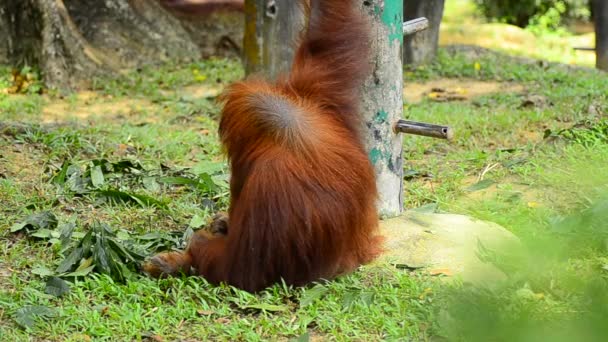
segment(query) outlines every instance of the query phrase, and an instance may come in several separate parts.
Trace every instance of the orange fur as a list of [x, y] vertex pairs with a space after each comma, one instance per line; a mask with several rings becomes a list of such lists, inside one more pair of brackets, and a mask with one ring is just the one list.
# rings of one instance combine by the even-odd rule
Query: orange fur
[[365, 150], [360, 133], [360, 118], [358, 110], [358, 91], [369, 69], [368, 27], [352, 0], [313, 0], [309, 9], [309, 25], [297, 50], [291, 72], [273, 84], [260, 79], [253, 78], [231, 85], [222, 96], [224, 103], [219, 132], [231, 166], [231, 204], [228, 215], [230, 222], [222, 221], [227, 227], [227, 233], [210, 236], [198, 231], [184, 253], [173, 253], [157, 255], [146, 268], [153, 275], [189, 272], [190, 268], [213, 283], [226, 283], [248, 291], [258, 291], [284, 279], [287, 284], [301, 285], [320, 279], [331, 279], [370, 261], [379, 253], [380, 239], [377, 233], [378, 218], [375, 204], [377, 196], [374, 172]]

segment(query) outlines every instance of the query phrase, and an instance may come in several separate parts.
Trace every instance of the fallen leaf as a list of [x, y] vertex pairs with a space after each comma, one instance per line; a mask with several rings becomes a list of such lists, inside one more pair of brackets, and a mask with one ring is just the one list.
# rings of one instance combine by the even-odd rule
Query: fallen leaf
[[219, 318], [218, 318], [214, 321], [217, 323], [223, 324], [227, 324], [231, 323], [231, 320], [225, 317], [221, 317]]
[[78, 341], [82, 341], [87, 342], [92, 341], [91, 337], [89, 335], [83, 334], [76, 334], [72, 336], [73, 340]]
[[157, 334], [156, 334], [149, 332], [144, 332], [146, 333], [142, 333], [142, 335], [143, 339], [148, 340], [160, 342], [164, 341], [163, 337]]
[[70, 292], [70, 287], [68, 283], [64, 280], [60, 278], [56, 277], [51, 277], [47, 282], [46, 284], [45, 293], [52, 295], [56, 297], [60, 297], [66, 293]]
[[440, 268], [438, 269], [433, 269], [429, 270], [429, 274], [433, 276], [442, 275], [451, 276], [453, 275], [453, 271], [449, 269], [445, 268]]

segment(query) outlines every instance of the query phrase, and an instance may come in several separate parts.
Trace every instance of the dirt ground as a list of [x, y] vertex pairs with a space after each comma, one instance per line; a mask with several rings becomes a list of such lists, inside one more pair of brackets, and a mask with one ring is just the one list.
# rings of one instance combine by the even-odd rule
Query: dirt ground
[[[155, 103], [149, 100], [138, 98], [122, 98], [118, 99], [111, 96], [104, 96], [92, 91], [82, 91], [67, 99], [49, 99], [43, 110], [42, 123], [56, 123], [71, 120], [85, 120], [90, 117], [103, 116], [110, 120], [128, 117], [145, 112], [152, 113], [162, 110], [162, 104]], [[522, 85], [503, 82], [485, 81], [461, 79], [451, 79], [446, 78], [423, 82], [405, 82], [404, 97], [408, 103], [416, 103], [420, 102], [438, 90], [457, 95], [465, 100], [471, 100], [479, 96], [497, 93], [519, 93], [525, 90]], [[175, 91], [178, 95], [195, 98], [214, 97], [221, 92], [220, 88], [203, 85], [191, 85]]]
[[485, 81], [461, 79], [451, 79], [445, 78], [421, 83], [416, 82], [408, 83], [406, 78], [404, 90], [404, 97], [408, 103], [416, 103], [421, 101], [432, 93], [434, 89], [439, 89], [458, 94], [469, 100], [479, 96], [495, 93], [519, 93], [525, 90], [521, 84], [504, 83], [492, 81]]

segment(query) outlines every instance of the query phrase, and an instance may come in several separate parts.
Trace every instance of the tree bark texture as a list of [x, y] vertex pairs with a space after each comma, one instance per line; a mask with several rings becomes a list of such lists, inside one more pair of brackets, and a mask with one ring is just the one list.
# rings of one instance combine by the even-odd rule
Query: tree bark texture
[[[6, 9], [2, 6], [0, 6], [0, 42], [7, 42], [9, 38], [9, 33], [8, 28], [9, 28], [7, 19], [8, 15], [5, 13]], [[9, 60], [8, 59], [8, 44], [4, 44], [0, 43], [0, 64], [8, 64]]]
[[242, 54], [242, 46], [244, 31], [244, 25], [243, 8], [221, 8], [199, 15], [176, 13], [175, 14], [180, 20], [183, 27], [189, 35], [191, 40], [199, 47], [201, 58], [218, 57], [226, 57], [241, 58]]
[[[6, 52], [8, 62], [17, 66], [28, 65], [39, 66], [47, 87], [68, 90], [87, 86], [91, 79], [95, 77], [120, 72], [125, 69], [168, 60], [189, 60], [200, 58], [201, 50], [194, 38], [198, 29], [208, 31], [206, 27], [184, 24], [181, 20], [161, 6], [158, 1], [146, 0], [2, 0], [0, 4], [0, 23], [6, 22], [7, 39], [0, 42]], [[236, 48], [227, 41], [228, 49]], [[239, 10], [237, 18], [242, 18], [242, 14]], [[0, 58], [4, 50], [0, 49]]]
[[369, 0], [363, 2], [363, 11], [371, 18], [372, 32], [372, 53], [373, 69], [372, 73], [365, 83], [362, 93], [362, 109], [368, 130], [367, 139], [367, 146], [370, 158], [376, 171], [379, 194], [378, 207], [381, 217], [392, 217], [400, 214], [403, 209], [403, 176], [402, 137], [394, 131], [394, 124], [402, 117], [403, 103], [403, 71], [402, 58], [403, 36], [402, 32], [403, 12], [402, 2], [391, 0]]
[[608, 1], [604, 0], [595, 0], [593, 3], [594, 16], [595, 20], [596, 42], [596, 54], [597, 58], [596, 62], [597, 68], [608, 72]]
[[429, 21], [429, 29], [419, 32], [411, 36], [404, 38], [404, 57], [403, 61], [405, 64], [418, 65], [429, 63], [434, 59], [437, 53], [439, 38], [439, 33], [440, 25], [443, 14], [444, 4], [445, 0], [403, 0], [404, 12], [404, 20], [406, 21], [422, 17], [426, 17]]
[[243, 44], [244, 54], [244, 63], [246, 74], [258, 73], [260, 72], [270, 79], [274, 79], [281, 73], [286, 72], [290, 69], [298, 37], [305, 23], [305, 15], [302, 7], [295, 0], [245, 0], [245, 31]]

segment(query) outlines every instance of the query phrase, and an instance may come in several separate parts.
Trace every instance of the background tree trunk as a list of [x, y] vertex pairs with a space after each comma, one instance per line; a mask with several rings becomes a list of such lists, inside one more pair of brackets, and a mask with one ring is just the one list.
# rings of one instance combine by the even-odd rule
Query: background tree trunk
[[192, 41], [196, 43], [200, 50], [202, 58], [207, 58], [212, 56], [241, 58], [242, 54], [242, 46], [244, 31], [243, 0], [160, 0], [161, 4], [180, 20], [181, 24], [188, 33]]
[[593, 10], [595, 23], [596, 39], [596, 52], [597, 60], [596, 64], [598, 69], [608, 71], [608, 1], [604, 0], [595, 0], [593, 3]]
[[[0, 4], [0, 42], [7, 42], [9, 38], [8, 23], [7, 18], [9, 16], [5, 13], [6, 9]], [[8, 64], [8, 44], [0, 43], [0, 64]]]
[[245, 0], [245, 32], [243, 44], [244, 54], [244, 63], [246, 74], [262, 72], [271, 79], [276, 78], [281, 72], [285, 72], [290, 69], [294, 53], [294, 47], [305, 22], [304, 12], [298, 2], [293, 0]]
[[160, 6], [156, 1], [139, 0], [4, 0], [0, 4], [0, 12], [8, 24], [8, 37], [6, 47], [9, 62], [17, 66], [27, 65], [37, 65], [41, 69], [46, 85], [51, 88], [72, 89], [87, 85], [93, 77], [118, 72], [123, 69], [135, 67], [147, 63], [172, 59], [180, 60], [197, 58], [200, 54], [197, 46], [190, 39], [178, 20]]
[[410, 20], [421, 17], [426, 17], [429, 21], [429, 28], [426, 30], [405, 38], [404, 47], [404, 57], [403, 61], [405, 64], [418, 65], [427, 63], [433, 60], [436, 55], [438, 46], [440, 25], [443, 14], [444, 4], [445, 0], [403, 0], [404, 12], [404, 21]]
[[399, 134], [395, 133], [393, 128], [396, 121], [402, 117], [403, 105], [403, 71], [402, 59], [403, 37], [402, 25], [403, 19], [402, 1], [384, 0], [364, 1], [363, 11], [370, 16], [372, 24], [372, 53], [373, 69], [372, 73], [365, 83], [362, 93], [362, 108], [368, 130], [367, 139], [367, 146], [370, 158], [376, 171], [379, 194], [379, 212], [382, 217], [396, 216], [403, 211], [403, 175], [402, 138]]

